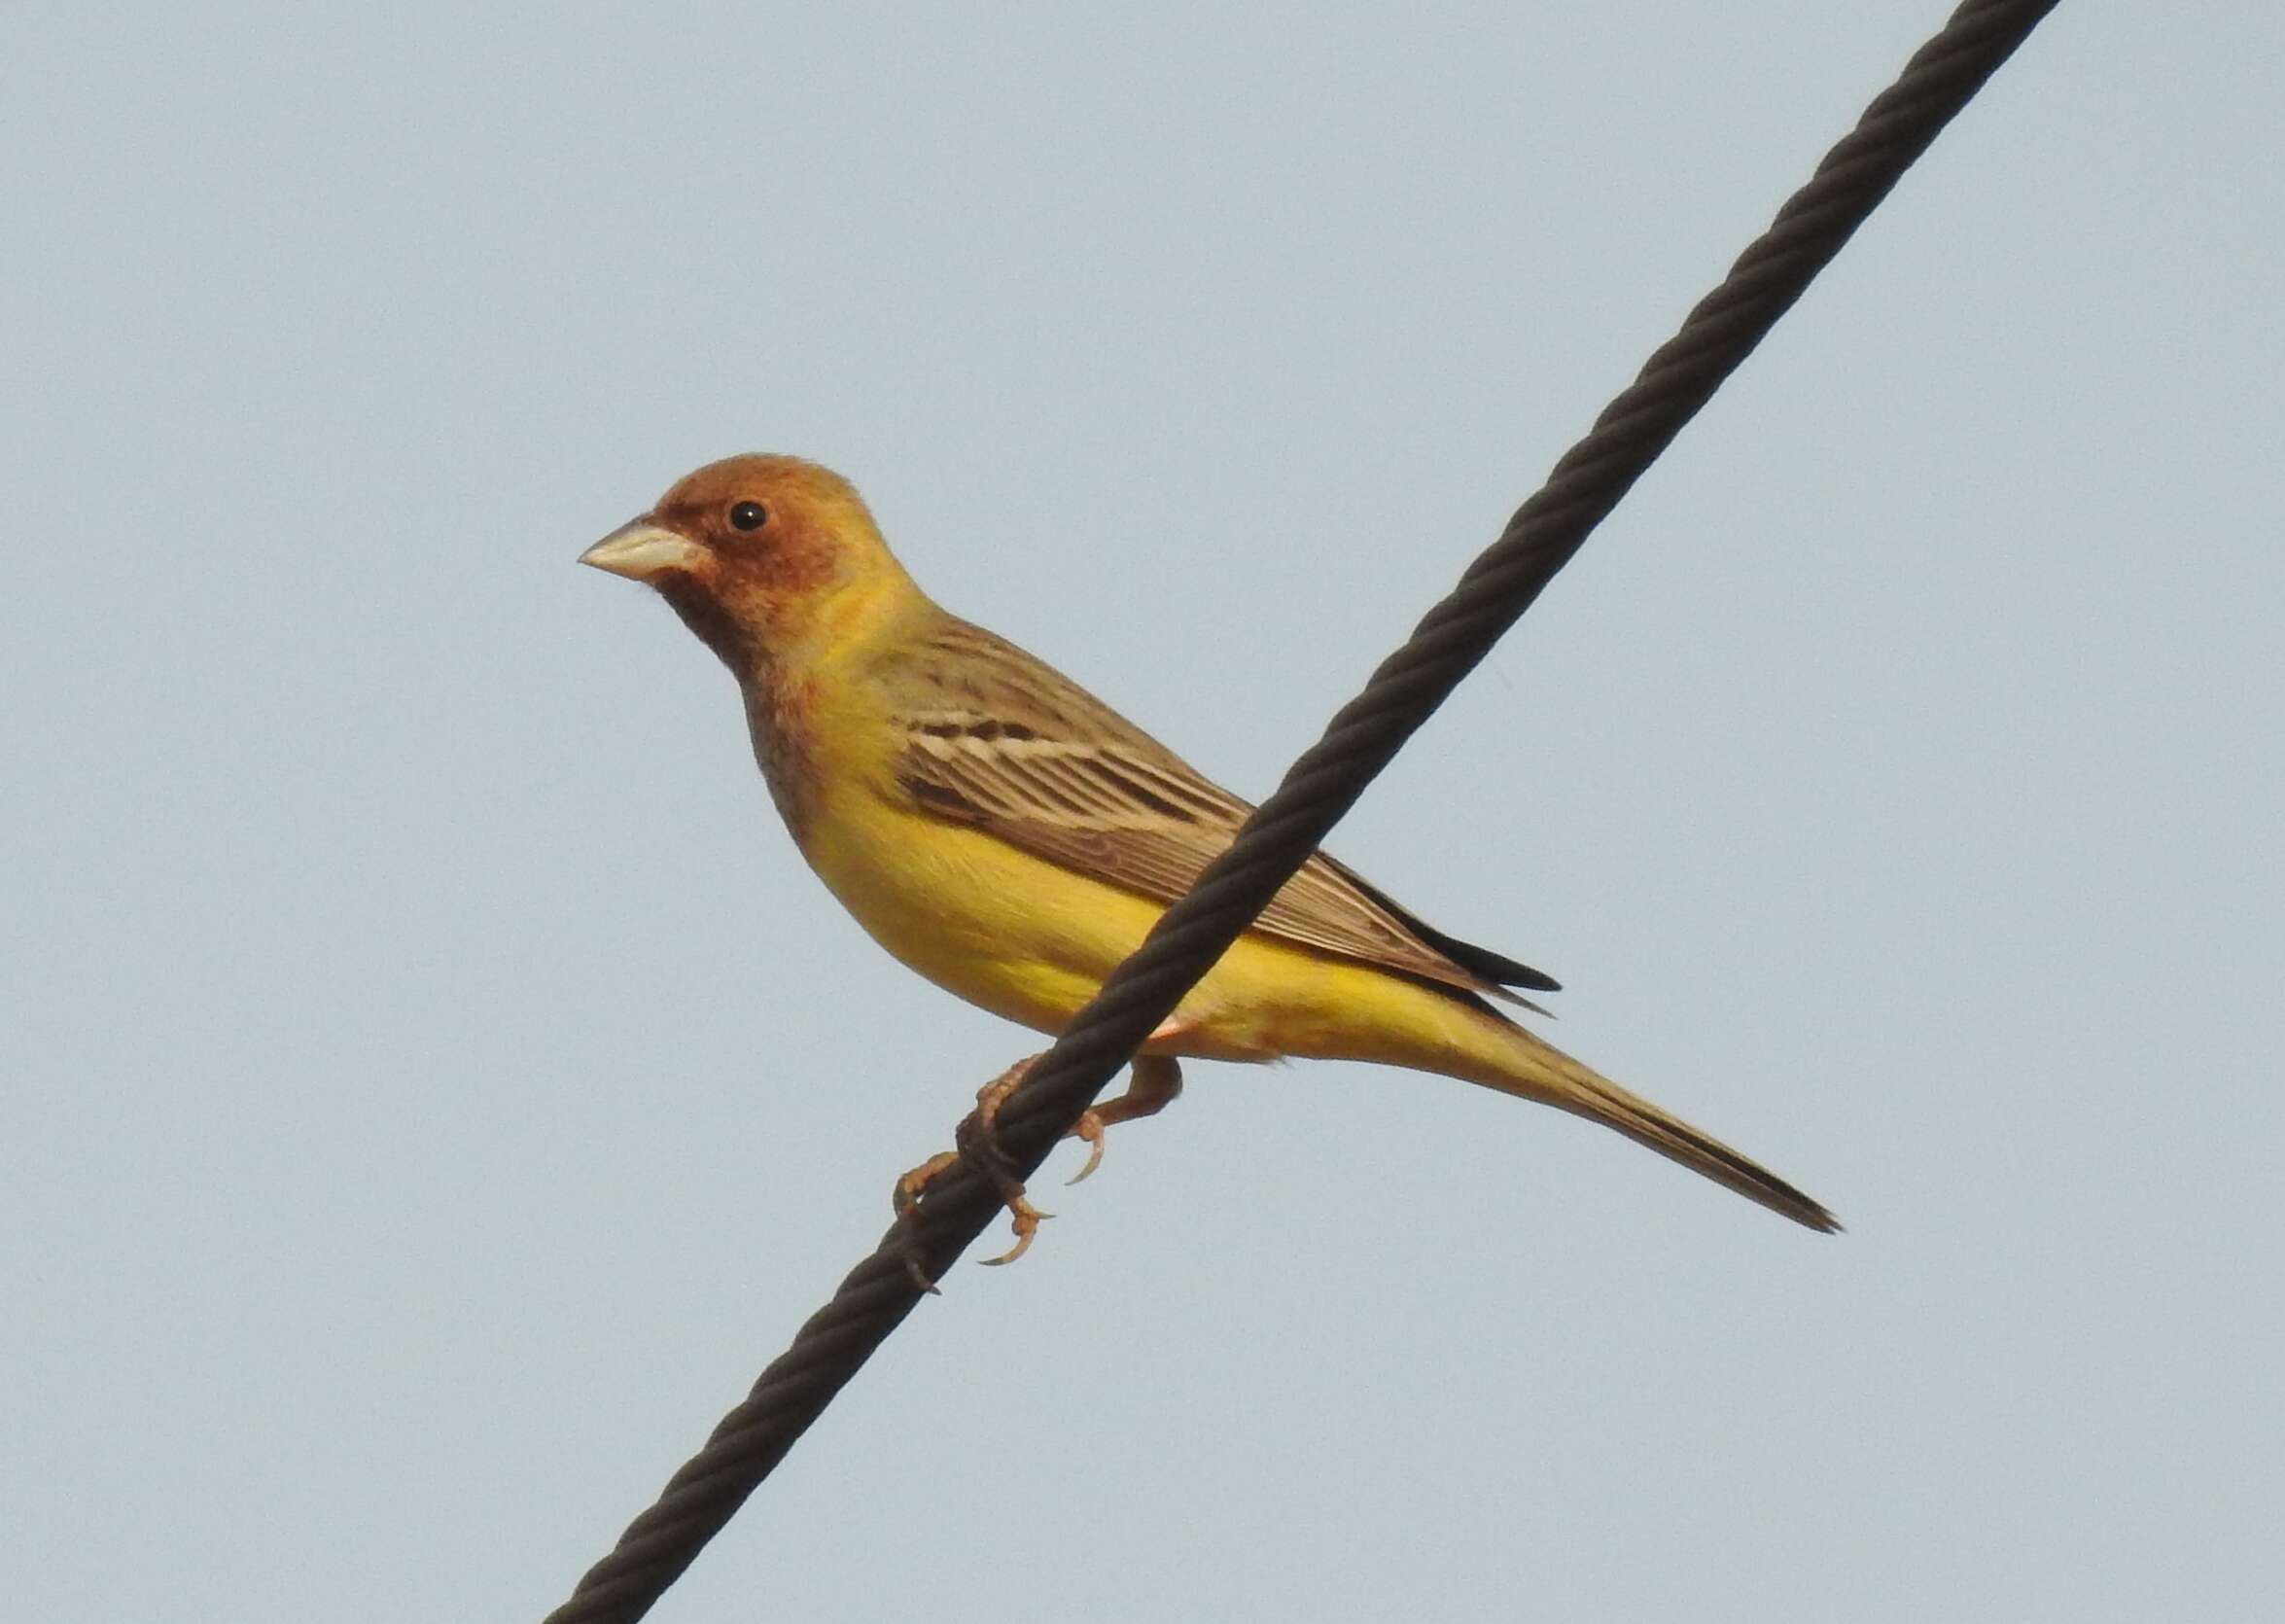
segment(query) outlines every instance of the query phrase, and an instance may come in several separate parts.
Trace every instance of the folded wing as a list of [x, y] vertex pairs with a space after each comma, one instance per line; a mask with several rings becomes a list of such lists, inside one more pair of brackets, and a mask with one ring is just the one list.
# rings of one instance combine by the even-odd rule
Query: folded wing
[[[898, 779], [921, 806], [1076, 872], [1165, 904], [1186, 893], [1204, 867], [1229, 845], [1251, 806], [1199, 775], [1166, 748], [1019, 649], [967, 622], [953, 620], [910, 652], [892, 684], [904, 735]], [[1253, 926], [1261, 934], [1464, 992], [1518, 1000], [1505, 986], [1554, 990], [1559, 983], [1527, 966], [1437, 932], [1320, 851], [1281, 890]]]

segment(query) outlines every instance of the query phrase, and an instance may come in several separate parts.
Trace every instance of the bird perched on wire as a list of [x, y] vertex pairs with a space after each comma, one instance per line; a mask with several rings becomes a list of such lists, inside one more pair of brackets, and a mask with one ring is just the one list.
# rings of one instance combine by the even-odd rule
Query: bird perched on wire
[[[856, 489], [831, 471], [789, 456], [745, 455], [711, 464], [682, 478], [648, 512], [584, 551], [581, 562], [653, 586], [736, 678], [767, 789], [803, 857], [865, 930], [905, 965], [973, 1004], [1042, 1033], [1058, 1033], [1235, 833], [1251, 809], [1040, 659], [936, 606], [895, 559]], [[1509, 989], [1554, 990], [1558, 983], [1529, 967], [1442, 934], [1321, 851], [1314, 855], [1142, 1048], [1126, 1094], [1093, 1108], [1072, 1131], [1091, 1142], [1085, 1175], [1100, 1161], [1105, 1125], [1156, 1112], [1179, 1092], [1178, 1057], [1255, 1062], [1293, 1056], [1372, 1061], [1452, 1077], [1597, 1120], [1812, 1230], [1839, 1227], [1822, 1205], [1726, 1146], [1606, 1079], [1497, 1012], [1494, 998], [1537, 1009]], [[1040, 1215], [1003, 1179], [1021, 1253]], [[1021, 1075], [1020, 1067], [980, 1095], [985, 1115]], [[908, 1199], [948, 1156], [910, 1174], [899, 1194]]]

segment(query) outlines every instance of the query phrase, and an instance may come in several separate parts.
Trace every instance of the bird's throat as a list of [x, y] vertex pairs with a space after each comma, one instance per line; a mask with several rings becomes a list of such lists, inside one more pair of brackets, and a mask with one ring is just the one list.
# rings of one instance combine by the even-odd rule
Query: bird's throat
[[818, 775], [812, 753], [812, 693], [807, 684], [791, 682], [758, 664], [740, 676], [755, 756], [775, 805], [794, 841], [806, 851], [806, 837], [817, 800]]
[[721, 603], [713, 591], [686, 574], [673, 572], [658, 579], [652, 583], [691, 632], [718, 655], [744, 686], [764, 660], [763, 651], [747, 626]]

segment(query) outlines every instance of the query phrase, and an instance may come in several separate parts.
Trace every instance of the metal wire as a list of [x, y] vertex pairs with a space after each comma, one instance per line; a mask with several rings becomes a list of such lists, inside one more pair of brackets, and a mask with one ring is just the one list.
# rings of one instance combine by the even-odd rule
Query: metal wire
[[[1114, 972], [998, 1112], [998, 1141], [1027, 1178], [1115, 1073], [1262, 909], [1416, 729], [1481, 660], [1667, 445], [1794, 302], [1952, 117], [2056, 5], [2057, 0], [1967, 0], [1879, 97], [1753, 244], [1510, 520], [1504, 532], [1341, 712], [1187, 896], [1167, 910], [1141, 949]], [[545, 1624], [622, 1624], [643, 1617], [921, 1298], [899, 1232], [893, 1228], [774, 1362]], [[988, 1182], [963, 1164], [932, 1183], [918, 1213], [917, 1245], [931, 1278], [938, 1278], [1002, 1211]]]

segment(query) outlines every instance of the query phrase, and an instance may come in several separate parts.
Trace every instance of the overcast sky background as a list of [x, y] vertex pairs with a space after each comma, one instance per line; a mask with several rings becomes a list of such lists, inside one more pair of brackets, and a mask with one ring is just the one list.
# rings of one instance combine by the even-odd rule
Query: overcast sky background
[[[14, 1416], [0, 1487], [0, 1590], [27, 1620], [534, 1619], [557, 1603], [883, 1228], [890, 1187], [1032, 1038], [922, 984], [865, 940], [798, 862], [753, 769], [732, 685], [656, 601], [572, 559], [695, 463], [751, 447], [807, 453], [851, 474], [924, 584], [1065, 668], [1234, 789], [1262, 794], [1942, 18], [1942, 4], [1620, 4], [1590, 7], [783, 8], [13, 9], [1, 83], [0, 444], [15, 531], [0, 624], [0, 1355]], [[1851, 1232], [1813, 1237], [1601, 1130], [1442, 1079], [1355, 1066], [1195, 1067], [1178, 1110], [1124, 1131], [1019, 1268], [956, 1270], [657, 1610], [657, 1619], [2256, 1619], [2285, 1584], [2279, 1216], [2285, 273], [2285, 12], [2249, 0], [2178, 15], [2081, 0], [2037, 34], [1340, 830], [1332, 847], [1431, 920], [1562, 976], [1560, 1041], [1830, 1202]]]

